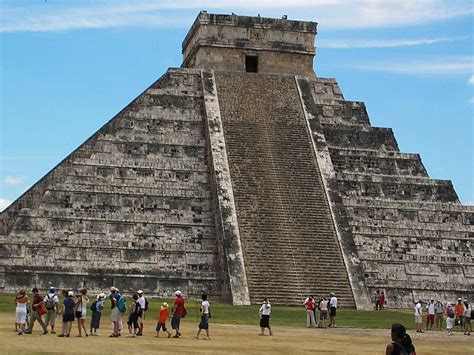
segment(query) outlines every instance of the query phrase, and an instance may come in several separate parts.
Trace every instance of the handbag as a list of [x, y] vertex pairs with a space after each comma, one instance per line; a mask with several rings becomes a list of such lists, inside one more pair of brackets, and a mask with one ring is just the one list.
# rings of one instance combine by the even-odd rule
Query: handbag
[[[78, 319], [82, 318], [82, 301], [83, 303], [82, 297], [80, 302], [81, 310], [78, 310], [76, 307], [75, 316]], [[79, 303], [77, 306], [79, 307]]]
[[42, 304], [38, 306], [37, 305], [36, 310], [37, 312], [40, 316], [47, 313], [48, 310], [47, 309], [44, 304]]

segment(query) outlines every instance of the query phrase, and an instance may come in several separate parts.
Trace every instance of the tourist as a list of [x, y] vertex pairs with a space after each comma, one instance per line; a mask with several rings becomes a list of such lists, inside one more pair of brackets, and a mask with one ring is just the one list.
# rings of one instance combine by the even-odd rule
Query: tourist
[[166, 322], [169, 317], [168, 304], [164, 301], [160, 307], [160, 309], [157, 313], [158, 317], [158, 320], [156, 328], [156, 333], [155, 337], [159, 338], [159, 334], [160, 330], [162, 330], [168, 334], [168, 338], [172, 337], [171, 336], [171, 333], [167, 330], [166, 323]]
[[25, 331], [27, 311], [27, 307], [29, 302], [29, 299], [27, 295], [25, 290], [20, 290], [17, 294], [13, 302], [16, 303], [16, 318], [15, 329], [18, 333], [18, 335], [22, 335]]
[[111, 302], [111, 315], [112, 329], [113, 329], [112, 333], [109, 337], [118, 337], [120, 336], [121, 324], [121, 313], [118, 308], [118, 302], [120, 298], [120, 294], [117, 288], [113, 287], [110, 288], [110, 292], [109, 298]]
[[443, 322], [444, 306], [440, 299], [438, 299], [435, 305], [435, 326], [438, 331], [441, 331], [442, 329]]
[[96, 301], [95, 301], [91, 304], [91, 308], [92, 314], [90, 326], [90, 335], [93, 336], [98, 336], [97, 330], [100, 328], [100, 323], [102, 312], [104, 308], [104, 303], [105, 295], [104, 293], [100, 293], [97, 297]]
[[314, 328], [316, 324], [315, 323], [315, 318], [314, 313], [315, 305], [312, 294], [310, 295], [306, 301], [305, 304], [307, 319], [307, 328]]
[[415, 355], [416, 353], [415, 348], [410, 337], [406, 332], [406, 328], [401, 324], [393, 324], [391, 330], [391, 335], [392, 343], [388, 344], [386, 348], [386, 355], [397, 355], [402, 354]]
[[34, 296], [33, 298], [32, 311], [28, 329], [23, 333], [27, 334], [31, 334], [32, 332], [35, 321], [37, 320], [43, 330], [43, 335], [48, 333], [46, 326], [41, 317], [42, 314], [46, 313], [47, 310], [44, 306], [44, 302], [43, 298], [40, 294], [38, 288], [34, 287], [32, 290]]
[[75, 303], [73, 299], [74, 295], [74, 291], [68, 291], [65, 295], [63, 302], [62, 311], [57, 313], [63, 315], [62, 320], [62, 333], [57, 336], [59, 337], [69, 337], [74, 319], [74, 311]]
[[175, 334], [172, 338], [178, 338], [181, 336], [180, 327], [180, 322], [181, 318], [184, 318], [186, 314], [186, 310], [184, 304], [184, 299], [182, 295], [181, 291], [177, 290], [175, 293], [176, 298], [175, 301], [174, 305], [172, 309], [173, 313], [171, 324], [173, 329], [175, 330]]
[[322, 297], [319, 303], [319, 305], [318, 307], [320, 311], [320, 315], [318, 327], [321, 328], [326, 328], [326, 323], [328, 311], [328, 302], [326, 298], [324, 297]]
[[271, 305], [267, 299], [265, 298], [262, 305], [259, 310], [260, 321], [260, 325], [261, 331], [259, 335], [264, 337], [264, 332], [265, 328], [268, 328], [269, 332], [270, 337], [271, 336], [273, 335], [270, 324], [271, 309]]
[[[141, 307], [139, 301], [138, 302], [139, 297], [137, 293], [136, 292], [133, 296], [133, 300], [131, 303], [129, 310], [129, 317], [127, 322], [128, 328], [128, 333], [127, 337], [135, 337], [140, 327], [139, 326], [138, 322], [141, 311]], [[133, 328], [133, 334], [132, 331], [132, 326]]]
[[146, 298], [145, 298], [142, 290], [138, 290], [137, 293], [139, 298], [138, 299], [141, 308], [141, 312], [139, 316], [139, 330], [137, 334], [135, 335], [140, 336], [144, 335], [143, 334], [143, 325], [144, 327], [143, 321], [145, 318], [145, 313], [148, 308], [148, 302]]
[[329, 327], [336, 327], [336, 314], [338, 301], [336, 296], [334, 292], [333, 292], [329, 295], [331, 295], [330, 302], [329, 300], [330, 312], [330, 322]]
[[448, 302], [445, 310], [446, 316], [446, 320], [448, 335], [453, 335], [452, 330], [453, 326], [453, 322], [455, 315], [454, 310], [452, 307], [450, 302]]
[[379, 310], [384, 310], [385, 305], [386, 301], [386, 299], [384, 291], [381, 291], [380, 295], [379, 304]]
[[374, 299], [375, 305], [375, 310], [379, 310], [380, 300], [380, 290], [376, 290], [375, 297], [375, 301]]
[[85, 322], [87, 311], [87, 305], [89, 301], [89, 299], [87, 295], [87, 288], [86, 290], [85, 288], [81, 290], [79, 295], [77, 295], [76, 304], [76, 316], [78, 323], [78, 328], [79, 334], [75, 337], [82, 337], [82, 330], [84, 330], [84, 333], [87, 338], [88, 336], [86, 329]]
[[203, 293], [202, 297], [202, 301], [200, 310], [201, 316], [201, 320], [198, 326], [198, 331], [195, 337], [197, 340], [199, 337], [200, 333], [203, 328], [206, 332], [206, 337], [204, 337], [204, 340], [208, 340], [210, 339], [209, 332], [209, 326], [208, 321], [211, 316], [210, 308], [210, 304], [207, 300], [207, 295]]
[[420, 333], [424, 333], [423, 332], [421, 329], [422, 325], [421, 325], [423, 321], [422, 316], [422, 300], [420, 300], [416, 303], [415, 308], [415, 318], [416, 332]]
[[456, 316], [455, 325], [458, 326], [460, 331], [463, 327], [464, 323], [463, 324], [464, 316], [464, 306], [461, 298], [458, 298], [457, 303], [455, 306], [455, 314]]
[[471, 322], [471, 314], [472, 310], [471, 306], [466, 299], [464, 302], [464, 335], [470, 335], [471, 331], [472, 331]]
[[55, 330], [54, 329], [55, 325], [55, 321], [58, 309], [58, 305], [59, 301], [58, 297], [55, 293], [55, 288], [51, 287], [48, 294], [46, 295], [44, 299], [46, 308], [47, 308], [47, 312], [45, 316], [45, 323], [47, 328], [49, 324], [50, 326], [51, 330], [51, 334], [56, 334]]
[[435, 305], [434, 298], [431, 298], [430, 301], [426, 307], [427, 311], [426, 326], [426, 330], [432, 330], [434, 322], [435, 316]]

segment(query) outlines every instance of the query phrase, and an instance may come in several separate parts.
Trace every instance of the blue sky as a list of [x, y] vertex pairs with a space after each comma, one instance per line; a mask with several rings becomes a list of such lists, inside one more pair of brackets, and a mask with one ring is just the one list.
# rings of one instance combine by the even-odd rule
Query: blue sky
[[181, 63], [181, 43], [198, 12], [203, 9], [212, 12], [255, 16], [280, 17], [285, 13], [291, 19], [319, 22], [316, 40], [317, 54], [313, 65], [318, 76], [336, 78], [347, 100], [365, 101], [373, 125], [393, 128], [402, 152], [419, 153], [431, 177], [452, 180], [462, 203], [474, 204], [473, 140], [474, 100], [474, 63], [473, 59], [474, 27], [474, 6], [471, 1], [407, 0], [364, 0], [196, 1], [65, 1], [45, 0], [15, 1], [3, 0], [0, 7], [0, 211], [18, 197], [165, 72], [168, 67], [179, 67]]

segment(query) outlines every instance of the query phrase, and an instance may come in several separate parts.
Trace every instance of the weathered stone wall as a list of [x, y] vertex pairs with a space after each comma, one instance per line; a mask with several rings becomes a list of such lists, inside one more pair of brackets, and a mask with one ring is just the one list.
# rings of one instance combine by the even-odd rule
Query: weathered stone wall
[[211, 194], [207, 144], [205, 132], [205, 110], [200, 70], [171, 70], [159, 81], [149, 88], [56, 168], [0, 215], [0, 256], [1, 288], [3, 292], [11, 292], [23, 286], [89, 287], [96, 290], [114, 285], [126, 291], [141, 289], [162, 296], [169, 296], [178, 288], [189, 296], [197, 296], [204, 290], [219, 299], [223, 293], [222, 266], [216, 237], [214, 211]]

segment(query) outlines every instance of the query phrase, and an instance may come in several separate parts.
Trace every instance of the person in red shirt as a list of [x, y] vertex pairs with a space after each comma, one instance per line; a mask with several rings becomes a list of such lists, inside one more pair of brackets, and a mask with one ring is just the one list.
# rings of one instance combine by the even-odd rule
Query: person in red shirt
[[179, 328], [180, 326], [180, 319], [185, 317], [186, 313], [186, 310], [184, 304], [184, 299], [182, 295], [181, 291], [178, 290], [175, 292], [176, 298], [172, 311], [173, 311], [173, 315], [171, 323], [172, 327], [175, 331], [175, 336], [174, 334], [173, 338], [179, 338], [181, 335]]
[[23, 333], [27, 334], [31, 334], [32, 332], [35, 321], [38, 320], [38, 322], [42, 328], [43, 329], [43, 333], [41, 334], [46, 334], [48, 333], [47, 328], [41, 317], [42, 316], [38, 313], [38, 309], [44, 302], [43, 298], [40, 294], [38, 288], [34, 287], [32, 290], [34, 296], [33, 300], [32, 309], [32, 314], [30, 320], [28, 329]]
[[312, 295], [310, 295], [305, 302], [306, 313], [307, 317], [307, 328], [314, 328], [316, 325], [315, 321], [315, 317], [314, 313], [315, 305], [314, 300]]
[[156, 332], [157, 332], [155, 337], [159, 338], [159, 333], [161, 329], [166, 332], [168, 333], [168, 338], [172, 337], [171, 336], [171, 333], [167, 330], [166, 323], [167, 320], [169, 316], [168, 305], [165, 301], [161, 306], [159, 311], [157, 312], [158, 314], [158, 322], [156, 328]]

